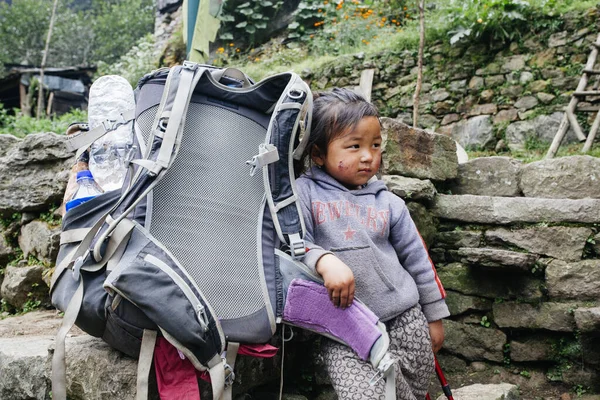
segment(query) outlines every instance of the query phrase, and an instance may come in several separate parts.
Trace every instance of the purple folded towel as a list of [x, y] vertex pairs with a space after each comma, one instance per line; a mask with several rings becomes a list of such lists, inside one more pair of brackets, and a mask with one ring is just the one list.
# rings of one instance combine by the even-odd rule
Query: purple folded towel
[[354, 301], [351, 306], [345, 309], [335, 307], [330, 300], [327, 289], [323, 285], [313, 282], [298, 279], [293, 279], [289, 287], [286, 302], [284, 309], [284, 320], [298, 326], [320, 333], [326, 333], [341, 340], [352, 348], [363, 360], [367, 360], [372, 346], [382, 334], [377, 326], [378, 318], [374, 313], [361, 303]]

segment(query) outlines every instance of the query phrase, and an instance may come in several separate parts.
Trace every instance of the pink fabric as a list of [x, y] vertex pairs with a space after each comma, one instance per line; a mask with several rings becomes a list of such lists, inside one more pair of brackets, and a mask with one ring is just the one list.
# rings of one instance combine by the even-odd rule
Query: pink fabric
[[192, 364], [188, 359], [180, 357], [178, 350], [165, 339], [160, 336], [157, 340], [154, 353], [154, 361], [159, 395], [162, 400], [200, 400], [200, 394], [196, 374], [196, 370]]
[[[197, 379], [201, 379], [210, 383], [210, 376], [207, 371], [200, 371], [196, 370], [191, 362], [186, 358], [172, 345], [163, 337], [159, 337], [155, 346], [154, 359], [158, 389], [161, 400], [200, 400], [200, 394]], [[278, 348], [267, 344], [241, 344], [238, 350], [238, 355], [243, 355], [261, 358], [271, 358], [277, 354]]]

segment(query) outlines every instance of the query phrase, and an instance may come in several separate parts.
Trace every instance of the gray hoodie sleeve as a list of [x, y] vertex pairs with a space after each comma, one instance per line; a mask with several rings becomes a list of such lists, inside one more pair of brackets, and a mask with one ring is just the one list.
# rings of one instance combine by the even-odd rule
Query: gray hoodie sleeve
[[305, 264], [318, 275], [319, 275], [316, 271], [316, 264], [320, 258], [326, 254], [334, 254], [330, 251], [328, 251], [319, 246], [314, 243], [314, 223], [312, 215], [312, 211], [310, 207], [311, 203], [309, 194], [310, 188], [301, 184], [300, 180], [298, 180], [300, 202], [302, 215], [306, 230], [304, 238], [305, 242], [305, 246], [307, 250], [306, 254], [301, 261]]
[[446, 294], [432, 262], [429, 257], [426, 247], [402, 199], [397, 198], [392, 201], [397, 218], [392, 218], [390, 228], [390, 241], [396, 251], [399, 261], [404, 268], [413, 278], [417, 286], [419, 294], [419, 302], [428, 322], [436, 321], [450, 315], [445, 299]]

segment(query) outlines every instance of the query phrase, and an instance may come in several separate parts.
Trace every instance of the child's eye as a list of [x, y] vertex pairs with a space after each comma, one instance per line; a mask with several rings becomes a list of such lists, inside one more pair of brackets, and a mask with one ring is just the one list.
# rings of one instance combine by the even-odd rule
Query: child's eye
[[347, 147], [353, 149], [358, 149], [359, 147], [359, 145], [358, 144], [354, 144]]
[[379, 143], [375, 143], [374, 142], [373, 147], [377, 148], [381, 147], [381, 144]]

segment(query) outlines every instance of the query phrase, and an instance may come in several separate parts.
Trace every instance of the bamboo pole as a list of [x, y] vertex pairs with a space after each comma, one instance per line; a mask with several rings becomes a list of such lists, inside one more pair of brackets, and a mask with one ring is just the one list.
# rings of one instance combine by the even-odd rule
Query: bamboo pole
[[[566, 110], [557, 132], [547, 153], [545, 158], [553, 158], [558, 150], [561, 142], [568, 129], [571, 115], [575, 121], [574, 129], [577, 134], [576, 125], [578, 129], [579, 126], [573, 114], [579, 100], [576, 96], [572, 96], [569, 104]], [[582, 76], [575, 92], [584, 92], [588, 82], [588, 74], [584, 71], [593, 69], [595, 63], [598, 55], [598, 50], [600, 47], [600, 34], [599, 34], [594, 44], [589, 56]], [[587, 140], [584, 134], [582, 139], [578, 134], [579, 140]]]
[[420, 36], [419, 48], [418, 55], [418, 70], [417, 81], [415, 91], [413, 98], [413, 127], [416, 128], [418, 120], [419, 95], [421, 90], [423, 73], [423, 57], [425, 37], [424, 10], [424, 0], [420, 0], [419, 5]]
[[38, 94], [38, 99], [36, 117], [38, 120], [43, 111], [44, 107], [43, 80], [44, 82], [44, 69], [46, 64], [49, 47], [50, 42], [54, 24], [56, 11], [58, 0], [54, 0], [52, 12], [44, 51], [41, 65], [40, 70], [40, 84]]

